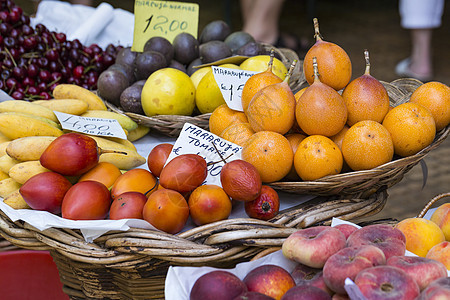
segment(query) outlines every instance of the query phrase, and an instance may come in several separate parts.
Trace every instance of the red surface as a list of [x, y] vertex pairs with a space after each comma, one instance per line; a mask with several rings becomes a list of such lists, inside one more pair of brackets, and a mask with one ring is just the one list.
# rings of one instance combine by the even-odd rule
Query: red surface
[[57, 268], [50, 254], [46, 251], [18, 250], [16, 251], [9, 251], [0, 253], [0, 299], [5, 300], [66, 300], [70, 298], [63, 292]]

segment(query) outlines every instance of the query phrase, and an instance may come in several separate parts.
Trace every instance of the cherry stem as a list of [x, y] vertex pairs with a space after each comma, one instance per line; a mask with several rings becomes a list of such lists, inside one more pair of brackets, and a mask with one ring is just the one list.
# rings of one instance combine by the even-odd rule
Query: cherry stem
[[316, 41], [322, 41], [323, 39], [322, 35], [320, 34], [319, 27], [318, 19], [316, 18], [314, 18], [313, 21], [315, 34], [314, 35], [314, 39], [315, 37]]
[[14, 58], [6, 46], [5, 48], [4, 48], [6, 52], [11, 59], [15, 67], [17, 67], [17, 65]]
[[370, 73], [370, 65], [369, 56], [369, 52], [367, 49], [364, 51], [365, 61], [365, 75], [369, 75]]

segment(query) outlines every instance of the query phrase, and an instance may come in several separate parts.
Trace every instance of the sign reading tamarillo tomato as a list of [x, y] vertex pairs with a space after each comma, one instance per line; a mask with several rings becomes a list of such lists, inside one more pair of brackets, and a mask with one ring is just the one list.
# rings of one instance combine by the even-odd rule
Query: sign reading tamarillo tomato
[[145, 44], [152, 36], [161, 36], [172, 42], [176, 35], [182, 32], [187, 32], [196, 38], [198, 30], [199, 4], [192, 3], [169, 1], [158, 1], [136, 0], [134, 8], [135, 22], [132, 50], [138, 52], [142, 52]]
[[196, 154], [201, 156], [205, 159], [208, 166], [208, 173], [206, 178], [204, 184], [213, 184], [221, 186], [220, 175], [221, 170], [224, 164], [237, 159], [241, 159], [241, 155], [242, 147], [225, 140], [214, 134], [190, 123], [185, 123], [178, 137], [166, 162], [166, 164], [174, 158], [182, 154]]

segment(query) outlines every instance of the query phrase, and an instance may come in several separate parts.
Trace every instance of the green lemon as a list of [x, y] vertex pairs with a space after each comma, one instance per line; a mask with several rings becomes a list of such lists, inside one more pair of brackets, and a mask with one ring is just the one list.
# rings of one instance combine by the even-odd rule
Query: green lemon
[[[267, 70], [270, 57], [269, 55], [257, 55], [259, 56], [254, 56], [247, 59], [241, 63], [240, 68], [244, 70], [251, 71], [262, 72]], [[272, 72], [283, 80], [284, 80], [288, 70], [284, 64], [278, 59], [274, 57], [273, 63]]]
[[152, 73], [146, 81], [143, 88], [141, 96], [141, 101], [144, 112], [146, 116], [163, 115], [192, 115], [195, 105], [195, 87], [190, 77], [185, 73], [177, 69], [171, 68], [163, 68]]

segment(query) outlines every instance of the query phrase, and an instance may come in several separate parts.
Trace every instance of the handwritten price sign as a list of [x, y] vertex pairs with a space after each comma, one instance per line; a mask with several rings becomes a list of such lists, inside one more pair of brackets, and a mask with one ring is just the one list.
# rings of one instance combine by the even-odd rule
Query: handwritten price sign
[[218, 162], [208, 166], [208, 174], [205, 183], [221, 186], [220, 175], [221, 170], [225, 162], [221, 161], [221, 155], [228, 162], [238, 159], [241, 159], [241, 153], [242, 147], [221, 138], [193, 124], [185, 123], [180, 133], [166, 162], [167, 163], [178, 155], [185, 154], [197, 154], [205, 158], [207, 163]]
[[146, 42], [153, 36], [160, 36], [164, 37], [171, 42], [179, 33], [184, 32], [190, 33], [195, 37], [197, 37], [198, 28], [199, 4], [192, 3], [169, 1], [158, 1], [136, 0], [134, 9], [135, 23], [132, 50], [138, 52], [142, 52]]
[[54, 112], [60, 123], [63, 129], [79, 132], [90, 135], [102, 136], [109, 137], [117, 137], [123, 139], [127, 139], [126, 135], [123, 129], [116, 119], [111, 119], [97, 118], [87, 117], [83, 117], [75, 115], [68, 114], [60, 112], [54, 111]]
[[227, 68], [212, 66], [212, 70], [214, 78], [219, 87], [223, 97], [228, 107], [234, 110], [243, 111], [241, 97], [243, 88], [247, 80], [253, 75], [258, 73], [258, 72]]

